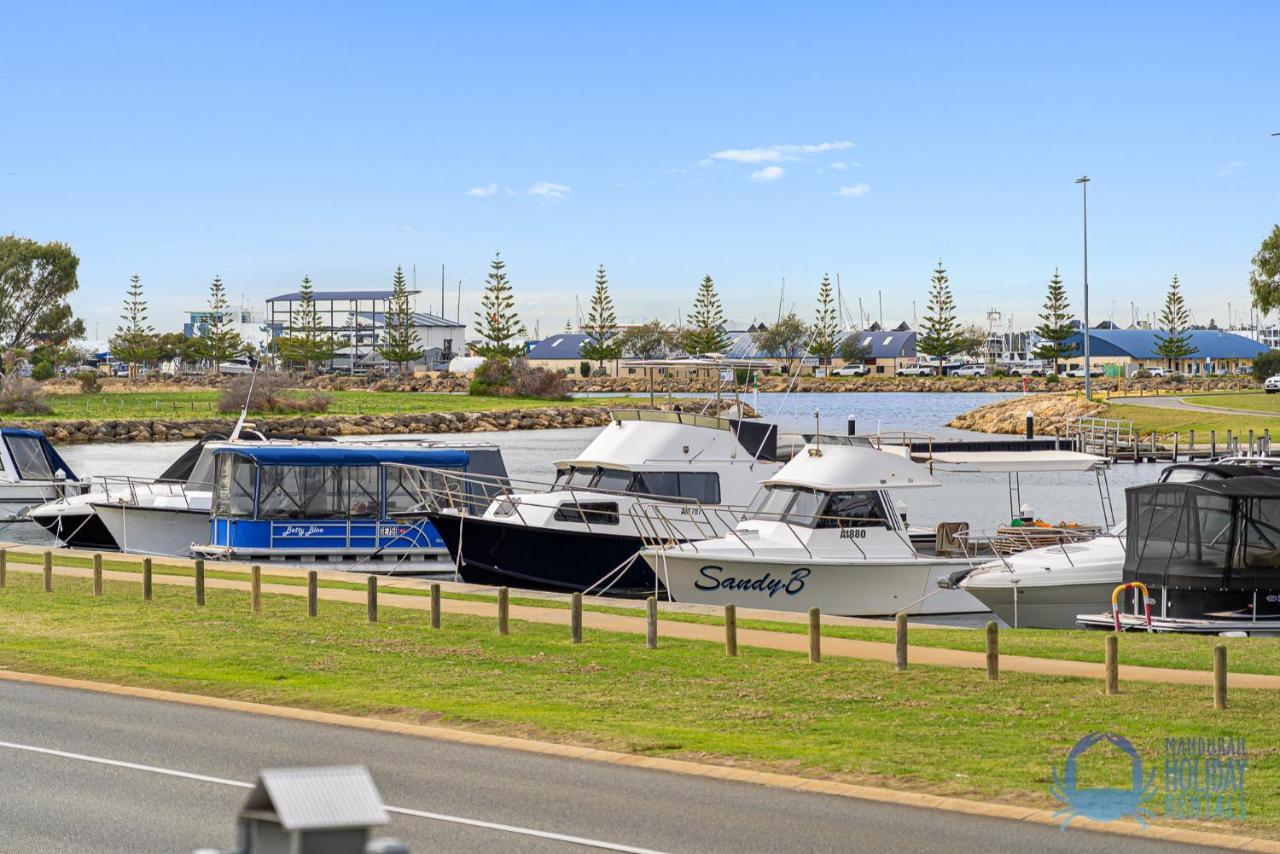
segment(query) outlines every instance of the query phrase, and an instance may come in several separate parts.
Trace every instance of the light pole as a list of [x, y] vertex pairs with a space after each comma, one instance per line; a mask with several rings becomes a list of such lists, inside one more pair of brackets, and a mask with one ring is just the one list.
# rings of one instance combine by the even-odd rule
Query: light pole
[[1082, 186], [1083, 222], [1083, 253], [1084, 269], [1083, 278], [1084, 290], [1083, 313], [1083, 351], [1086, 399], [1091, 400], [1090, 342], [1089, 321], [1088, 255], [1087, 185], [1090, 180], [1088, 176], [1084, 175], [1074, 181]]

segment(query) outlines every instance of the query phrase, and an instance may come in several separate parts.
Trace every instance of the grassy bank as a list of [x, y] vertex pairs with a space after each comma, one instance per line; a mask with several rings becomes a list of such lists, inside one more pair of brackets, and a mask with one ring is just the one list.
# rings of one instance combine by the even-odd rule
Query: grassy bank
[[1047, 791], [1052, 769], [1084, 733], [1101, 728], [1127, 736], [1155, 767], [1167, 736], [1244, 736], [1251, 747], [1247, 784], [1248, 823], [1219, 825], [1233, 831], [1280, 834], [1280, 764], [1275, 757], [1271, 692], [1235, 691], [1228, 711], [1215, 713], [1205, 689], [1133, 683], [1119, 697], [1103, 697], [1097, 682], [1006, 674], [991, 684], [980, 671], [916, 667], [900, 675], [882, 663], [830, 659], [812, 667], [799, 655], [748, 648], [740, 659], [727, 659], [717, 645], [665, 639], [651, 652], [637, 636], [591, 632], [582, 646], [571, 645], [564, 628], [515, 622], [511, 636], [498, 637], [490, 620], [447, 615], [443, 630], [430, 631], [421, 612], [384, 608], [379, 624], [366, 623], [362, 606], [322, 601], [320, 616], [311, 620], [294, 597], [266, 596], [262, 615], [250, 615], [246, 593], [211, 590], [207, 608], [195, 607], [189, 590], [157, 586], [154, 603], [140, 602], [136, 583], [108, 582], [104, 598], [91, 598], [88, 581], [58, 577], [54, 594], [43, 594], [36, 574], [14, 573], [0, 595], [0, 665], [14, 669], [419, 722], [432, 722], [651, 754], [679, 756], [830, 778], [1053, 807]]
[[1223, 393], [1208, 395], [1187, 396], [1183, 399], [1188, 403], [1205, 406], [1254, 411], [1264, 414], [1280, 416], [1280, 396], [1266, 394], [1262, 390], [1243, 392]]
[[[1191, 430], [1197, 431], [1197, 442], [1208, 442], [1209, 430], [1216, 430], [1222, 442], [1228, 429], [1236, 433], [1246, 433], [1251, 428], [1258, 434], [1267, 429], [1280, 436], [1280, 410], [1276, 410], [1277, 417], [1270, 417], [1261, 409], [1258, 416], [1152, 407], [1135, 404], [1108, 404], [1098, 417], [1133, 421], [1135, 431], [1144, 434], [1154, 432], [1161, 434], [1186, 433]], [[1232, 408], [1244, 408], [1221, 402], [1231, 395], [1212, 395], [1187, 398], [1188, 402], [1195, 403], [1212, 400], [1214, 405]]]

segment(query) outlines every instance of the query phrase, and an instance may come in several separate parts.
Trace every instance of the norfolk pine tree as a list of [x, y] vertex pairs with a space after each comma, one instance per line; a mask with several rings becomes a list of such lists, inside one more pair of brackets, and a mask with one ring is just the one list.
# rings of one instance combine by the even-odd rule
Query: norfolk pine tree
[[1189, 315], [1180, 291], [1180, 283], [1178, 277], [1174, 275], [1159, 319], [1162, 331], [1155, 334], [1156, 346], [1154, 350], [1167, 360], [1169, 369], [1176, 369], [1176, 362], [1198, 352], [1198, 348], [1191, 344], [1191, 337], [1188, 331]]
[[589, 307], [585, 331], [588, 337], [581, 349], [581, 354], [585, 359], [597, 361], [597, 367], [602, 368], [606, 360], [616, 360], [621, 357], [622, 347], [618, 331], [615, 312], [609, 291], [605, 267], [600, 264], [596, 274], [595, 289]]
[[812, 331], [812, 340], [809, 346], [809, 352], [818, 359], [820, 367], [829, 367], [840, 343], [837, 311], [833, 300], [829, 275], [824, 274], [819, 290], [816, 315]]
[[1037, 359], [1051, 361], [1054, 375], [1058, 373], [1058, 361], [1071, 356], [1075, 348], [1065, 343], [1076, 331], [1072, 324], [1073, 316], [1069, 310], [1069, 304], [1064, 286], [1057, 269], [1050, 281], [1043, 313], [1039, 315], [1042, 322], [1034, 329], [1042, 341], [1033, 354]]
[[211, 283], [209, 301], [209, 318], [206, 328], [200, 336], [198, 352], [204, 357], [210, 359], [210, 373], [215, 375], [219, 373], [221, 363], [246, 352], [246, 345], [239, 332], [229, 325], [225, 316], [228, 308], [224, 285], [220, 277], [215, 276]]
[[500, 253], [496, 252], [481, 300], [482, 311], [476, 313], [477, 324], [476, 331], [483, 340], [480, 346], [475, 348], [478, 354], [486, 358], [502, 357], [514, 358], [522, 355], [522, 347], [512, 340], [525, 334], [526, 329], [515, 310], [515, 301], [511, 286], [505, 273], [505, 263], [501, 260]]
[[949, 288], [949, 280], [940, 258], [938, 266], [933, 273], [929, 300], [924, 318], [922, 333], [918, 339], [917, 349], [920, 353], [938, 360], [938, 376], [942, 375], [942, 362], [948, 357], [960, 351], [963, 346], [962, 335], [955, 317], [955, 304]]
[[404, 373], [405, 365], [414, 362], [423, 355], [420, 339], [415, 327], [407, 284], [401, 267], [397, 267], [393, 277], [393, 289], [384, 317], [384, 328], [379, 353], [389, 362], [396, 363], [399, 375]]
[[128, 365], [130, 379], [135, 378], [139, 367], [155, 357], [157, 350], [154, 329], [147, 324], [147, 305], [138, 273], [131, 277], [120, 317], [122, 323], [109, 343], [111, 354]]
[[701, 283], [694, 301], [692, 311], [687, 318], [688, 326], [681, 335], [681, 347], [690, 355], [694, 356], [710, 353], [720, 353], [729, 346], [729, 340], [721, 328], [724, 322], [722, 307], [711, 276], [707, 274]]
[[285, 361], [302, 364], [305, 372], [311, 373], [321, 362], [331, 359], [334, 353], [335, 346], [332, 334], [323, 328], [315, 305], [312, 284], [308, 276], [303, 278], [300, 290], [298, 307], [290, 312], [290, 318], [286, 336], [280, 343], [280, 354]]

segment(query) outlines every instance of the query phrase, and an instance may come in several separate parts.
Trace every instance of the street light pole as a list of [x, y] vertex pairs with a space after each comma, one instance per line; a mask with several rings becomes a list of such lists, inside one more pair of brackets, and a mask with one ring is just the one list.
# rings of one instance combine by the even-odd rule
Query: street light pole
[[1090, 180], [1085, 174], [1074, 182], [1082, 186], [1083, 220], [1083, 279], [1084, 291], [1083, 314], [1083, 351], [1085, 382], [1085, 395], [1087, 400], [1092, 400], [1091, 391], [1089, 305], [1088, 266], [1088, 230], [1087, 207], [1087, 185]]

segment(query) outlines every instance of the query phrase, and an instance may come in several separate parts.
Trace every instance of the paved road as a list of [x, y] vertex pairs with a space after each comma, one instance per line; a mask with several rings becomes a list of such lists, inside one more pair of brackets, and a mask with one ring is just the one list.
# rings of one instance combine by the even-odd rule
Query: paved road
[[[258, 768], [314, 764], [364, 764], [370, 768], [387, 805], [509, 826], [515, 831], [410, 815], [396, 815], [387, 831], [409, 843], [413, 852], [582, 851], [590, 846], [531, 835], [520, 830], [571, 835], [617, 846], [668, 852], [851, 852], [1062, 851], [1186, 852], [1196, 849], [1151, 841], [896, 806], [528, 754], [67, 689], [0, 682], [0, 850], [7, 852], [178, 852], [233, 843], [233, 816], [247, 792], [225, 781], [250, 782]], [[220, 778], [220, 782], [163, 774], [161, 769]], [[95, 762], [91, 758], [151, 767], [126, 767]]]

